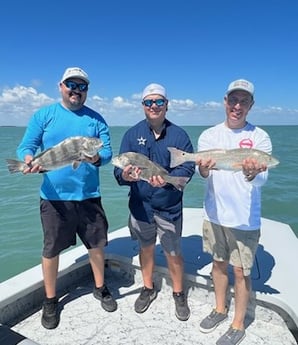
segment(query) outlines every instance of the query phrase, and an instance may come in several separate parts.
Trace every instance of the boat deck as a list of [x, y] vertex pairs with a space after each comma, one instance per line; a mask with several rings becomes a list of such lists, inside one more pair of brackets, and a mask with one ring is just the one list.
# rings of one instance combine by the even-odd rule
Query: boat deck
[[[153, 279], [159, 292], [156, 299], [145, 313], [137, 314], [134, 310], [134, 303], [142, 286], [142, 282], [138, 259], [138, 247], [136, 241], [131, 241], [128, 228], [124, 227], [110, 234], [108, 247], [106, 247], [106, 282], [118, 304], [118, 309], [112, 313], [105, 312], [92, 294], [93, 282], [86, 250], [82, 245], [61, 255], [59, 269], [58, 290], [61, 320], [57, 329], [45, 330], [40, 323], [43, 294], [43, 284], [41, 266], [37, 266], [0, 284], [0, 345], [11, 345], [16, 343], [1, 342], [1, 324], [9, 326], [12, 330], [41, 345], [93, 345], [97, 344], [122, 345], [156, 345], [215, 344], [217, 339], [225, 332], [232, 320], [234, 307], [233, 290], [229, 293], [230, 311], [228, 320], [211, 333], [205, 335], [199, 331], [199, 323], [209, 313], [214, 304], [214, 294], [210, 274], [212, 261], [210, 256], [202, 252], [202, 238], [201, 233], [202, 209], [186, 209], [184, 211], [184, 226], [182, 242], [185, 266], [185, 282], [191, 314], [189, 320], [185, 322], [179, 321], [175, 316], [174, 303], [164, 255], [158, 242], [156, 249], [156, 267]], [[262, 234], [252, 274], [252, 293], [246, 319], [246, 336], [241, 345], [296, 345], [298, 322], [298, 279], [287, 269], [289, 265], [298, 261], [297, 238], [288, 225], [263, 218]], [[286, 247], [283, 252], [280, 247], [281, 242]]]
[[[133, 309], [135, 301], [142, 285], [140, 271], [134, 269], [130, 272], [122, 270], [117, 262], [109, 262], [111, 269], [106, 270], [106, 280], [109, 287], [118, 302], [118, 309], [111, 314], [101, 309], [100, 302], [92, 296], [93, 283], [91, 279], [85, 281], [60, 298], [61, 314], [61, 320], [58, 328], [51, 330], [44, 329], [40, 324], [41, 311], [37, 312], [25, 320], [15, 325], [12, 329], [41, 345], [93, 345], [97, 344], [106, 345], [155, 345], [159, 344], [170, 345], [198, 344], [205, 345], [215, 344], [216, 340], [224, 333], [231, 321], [232, 313], [230, 313], [229, 320], [221, 325], [213, 332], [209, 334], [204, 334], [199, 331], [199, 324], [203, 317], [209, 313], [213, 303], [213, 292], [197, 286], [192, 281], [187, 281], [189, 305], [191, 309], [191, 315], [188, 321], [184, 322], [178, 320], [175, 315], [171, 288], [163, 271], [155, 271], [155, 281], [159, 290], [157, 298], [146, 312], [142, 314], [135, 313]], [[242, 345], [295, 345], [296, 341], [279, 315], [265, 308], [251, 304], [247, 324], [251, 323], [246, 332], [246, 337], [243, 341]], [[233, 311], [233, 298], [231, 307]]]

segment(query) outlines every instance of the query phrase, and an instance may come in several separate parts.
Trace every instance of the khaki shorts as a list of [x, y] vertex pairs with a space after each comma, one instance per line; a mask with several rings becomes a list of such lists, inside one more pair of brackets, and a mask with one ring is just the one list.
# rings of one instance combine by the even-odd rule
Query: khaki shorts
[[182, 222], [182, 218], [172, 221], [166, 220], [154, 214], [154, 223], [149, 223], [143, 222], [135, 219], [132, 214], [130, 214], [128, 223], [131, 234], [132, 239], [138, 240], [141, 247], [146, 247], [155, 244], [157, 235], [159, 236], [161, 246], [165, 252], [172, 256], [176, 256], [181, 255], [181, 244]]
[[260, 229], [247, 231], [226, 227], [204, 220], [203, 225], [203, 248], [204, 252], [207, 252], [212, 255], [214, 260], [219, 261], [227, 261], [232, 265], [236, 267], [242, 267], [245, 276], [249, 276], [253, 265], [256, 251], [258, 246], [260, 235]]

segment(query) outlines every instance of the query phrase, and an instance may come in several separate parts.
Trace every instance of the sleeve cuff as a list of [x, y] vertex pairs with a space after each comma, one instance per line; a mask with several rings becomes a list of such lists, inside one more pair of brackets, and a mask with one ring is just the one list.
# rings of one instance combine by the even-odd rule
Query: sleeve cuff
[[99, 157], [97, 161], [93, 163], [94, 166], [99, 167], [101, 164], [101, 157]]

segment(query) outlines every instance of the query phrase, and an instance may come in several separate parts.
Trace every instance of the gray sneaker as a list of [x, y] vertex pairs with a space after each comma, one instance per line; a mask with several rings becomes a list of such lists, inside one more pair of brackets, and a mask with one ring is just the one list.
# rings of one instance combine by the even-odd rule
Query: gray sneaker
[[150, 289], [146, 287], [143, 287], [139, 296], [135, 302], [134, 308], [137, 313], [142, 313], [146, 311], [149, 307], [152, 301], [157, 297], [157, 293], [155, 289], [154, 288]]
[[190, 316], [190, 310], [187, 303], [187, 299], [183, 291], [180, 293], [173, 293], [173, 297], [175, 301], [175, 307], [176, 309], [175, 314], [177, 318], [181, 321], [187, 321]]
[[106, 286], [107, 285], [103, 285], [103, 287], [99, 288], [94, 287], [93, 294], [95, 298], [101, 301], [101, 305], [103, 309], [109, 312], [114, 312], [117, 308], [117, 303]]
[[49, 298], [44, 299], [42, 310], [42, 314], [41, 323], [44, 328], [49, 329], [53, 329], [57, 327], [60, 321], [60, 319], [58, 309], [58, 299], [56, 297], [48, 299]]
[[211, 313], [201, 321], [199, 330], [204, 333], [208, 333], [211, 332], [220, 324], [227, 318], [227, 313], [220, 313], [213, 309]]
[[240, 342], [244, 339], [245, 335], [245, 330], [240, 330], [230, 327], [226, 333], [220, 337], [216, 343], [216, 345], [235, 345], [240, 344]]

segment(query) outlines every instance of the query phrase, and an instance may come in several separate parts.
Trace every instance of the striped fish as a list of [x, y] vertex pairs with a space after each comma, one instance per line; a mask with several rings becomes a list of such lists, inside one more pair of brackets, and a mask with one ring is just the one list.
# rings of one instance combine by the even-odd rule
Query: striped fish
[[[55, 170], [72, 164], [73, 169], [77, 169], [86, 156], [89, 157], [94, 157], [103, 144], [101, 139], [93, 137], [76, 136], [74, 137], [70, 137], [62, 141], [58, 144], [36, 155], [32, 160], [30, 164], [30, 167], [37, 165], [41, 166], [43, 172], [48, 171]], [[6, 159], [8, 168], [11, 173], [23, 172], [28, 166], [25, 162], [12, 159]]]

